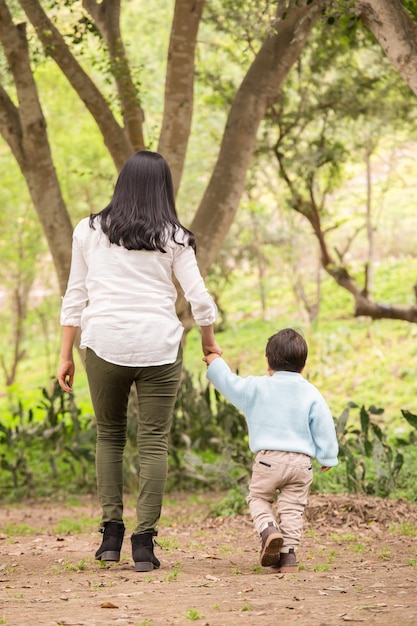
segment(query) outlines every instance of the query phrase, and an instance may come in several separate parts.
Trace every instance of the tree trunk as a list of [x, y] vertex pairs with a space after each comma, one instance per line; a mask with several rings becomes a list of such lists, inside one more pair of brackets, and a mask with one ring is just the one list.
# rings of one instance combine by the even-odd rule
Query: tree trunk
[[355, 0], [356, 12], [365, 26], [372, 32], [385, 52], [389, 60], [417, 96], [417, 25], [405, 10], [400, 0]]
[[[250, 164], [259, 125], [267, 110], [276, 100], [287, 75], [303, 48], [305, 41], [326, 2], [322, 1], [291, 9], [284, 20], [278, 22], [277, 30], [267, 36], [245, 77], [234, 99], [227, 121], [219, 156], [204, 196], [190, 227], [196, 236], [199, 264], [203, 275], [205, 275], [221, 249], [235, 216], [245, 184], [246, 172]], [[282, 10], [282, 3], [279, 3], [278, 11]]]
[[175, 194], [178, 190], [183, 170], [191, 127], [193, 108], [194, 82], [194, 69], [196, 40], [205, 0], [176, 0], [168, 53], [163, 122], [158, 146], [158, 150], [168, 161], [172, 174]]
[[15, 26], [4, 0], [0, 0], [0, 38], [15, 84], [19, 105], [19, 109], [15, 106], [4, 89], [0, 89], [0, 132], [9, 145], [26, 180], [32, 200], [43, 228], [56, 268], [61, 294], [65, 291], [68, 277], [71, 255], [72, 225], [62, 197], [48, 142], [46, 127], [30, 65], [25, 24]]

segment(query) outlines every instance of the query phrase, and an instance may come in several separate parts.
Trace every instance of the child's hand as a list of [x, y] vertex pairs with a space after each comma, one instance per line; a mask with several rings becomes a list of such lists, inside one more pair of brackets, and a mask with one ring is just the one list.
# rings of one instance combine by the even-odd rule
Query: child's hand
[[202, 360], [206, 363], [207, 367], [217, 358], [220, 358], [220, 354], [212, 352], [212, 353], [207, 354]]

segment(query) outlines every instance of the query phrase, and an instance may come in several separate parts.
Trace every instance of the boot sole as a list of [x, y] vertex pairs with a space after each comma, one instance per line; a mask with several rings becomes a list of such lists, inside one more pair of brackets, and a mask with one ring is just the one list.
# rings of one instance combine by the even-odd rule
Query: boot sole
[[100, 554], [101, 555], [95, 556], [96, 560], [109, 561], [114, 561], [119, 562], [120, 560], [120, 552], [114, 551], [105, 551]]
[[135, 571], [140, 572], [146, 572], [151, 571], [154, 569], [158, 569], [159, 567], [160, 566], [156, 566], [151, 562], [135, 562]]
[[274, 569], [279, 573], [299, 573], [298, 566], [285, 566], [279, 567], [279, 566], [275, 568]]
[[261, 566], [267, 567], [272, 566], [277, 564], [280, 558], [280, 549], [283, 543], [283, 537], [279, 535], [275, 535], [268, 538], [263, 549], [261, 556]]

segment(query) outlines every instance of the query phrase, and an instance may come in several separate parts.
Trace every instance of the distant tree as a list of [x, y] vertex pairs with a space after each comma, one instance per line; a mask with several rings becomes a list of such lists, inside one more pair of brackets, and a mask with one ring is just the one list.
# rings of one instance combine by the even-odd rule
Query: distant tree
[[[388, 63], [365, 37], [363, 32], [347, 27], [343, 18], [338, 28], [334, 24], [332, 41], [326, 41], [326, 33], [318, 31], [314, 40], [306, 47], [276, 103], [268, 110], [265, 134], [260, 138], [258, 151], [262, 154], [269, 146], [277, 161], [280, 177], [286, 185], [289, 194], [288, 206], [306, 219], [310, 224], [319, 246], [322, 267], [338, 284], [353, 296], [355, 315], [379, 319], [386, 318], [417, 322], [417, 307], [379, 303], [372, 300], [373, 280], [374, 244], [372, 158], [383, 140], [402, 129], [414, 134], [417, 125], [414, 96], [408, 87], [390, 67]], [[357, 207], [355, 211], [356, 220], [346, 223], [332, 210], [332, 196], [346, 178], [343, 172], [344, 163], [361, 159], [366, 166], [366, 194], [363, 218], [359, 221]], [[366, 232], [369, 253], [363, 263], [362, 276], [350, 268], [347, 257], [359, 232]]]

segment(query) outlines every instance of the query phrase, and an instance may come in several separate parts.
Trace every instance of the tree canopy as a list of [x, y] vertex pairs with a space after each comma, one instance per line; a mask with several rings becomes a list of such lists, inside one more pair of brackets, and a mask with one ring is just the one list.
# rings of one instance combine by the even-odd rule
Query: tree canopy
[[[103, 196], [110, 191], [113, 176], [132, 152], [146, 147], [159, 150], [169, 161], [179, 198], [186, 178], [201, 193], [197, 209], [186, 217], [197, 238], [200, 269], [205, 276], [220, 255], [248, 185], [248, 172], [256, 168], [262, 153], [275, 163], [280, 177], [287, 183], [290, 207], [308, 220], [319, 243], [323, 268], [355, 298], [355, 314], [417, 322], [417, 307], [374, 303], [368, 279], [358, 286], [342, 256], [331, 254], [326, 232], [334, 227], [328, 215], [328, 200], [347, 154], [363, 152], [385, 127], [413, 122], [414, 97], [417, 93], [417, 3], [413, 0], [185, 0], [152, 3], [152, 8], [121, 0], [0, 0], [0, 132], [4, 142], [0, 154], [12, 153], [27, 186], [54, 263], [61, 294], [65, 290], [70, 261], [72, 228], [80, 213], [69, 208], [68, 200], [76, 195], [88, 215], [92, 192], [91, 184], [82, 185], [89, 161], [88, 179]], [[103, 153], [87, 135], [77, 150], [85, 152], [84, 168], [78, 177], [78, 193], [68, 187], [69, 172], [76, 168], [73, 149], [63, 157], [50, 135], [65, 134], [69, 145], [74, 137], [67, 119], [73, 123], [78, 111], [87, 110], [106, 149]], [[191, 151], [204, 142], [207, 131], [209, 150], [202, 150], [205, 161], [199, 164], [200, 171], [187, 176]], [[141, 15], [153, 12], [152, 33], [141, 32]], [[140, 44], [145, 36], [153, 38], [154, 55]], [[356, 139], [342, 134], [340, 125], [349, 126]], [[149, 87], [157, 81], [158, 95]], [[196, 100], [209, 120], [195, 106]]]

